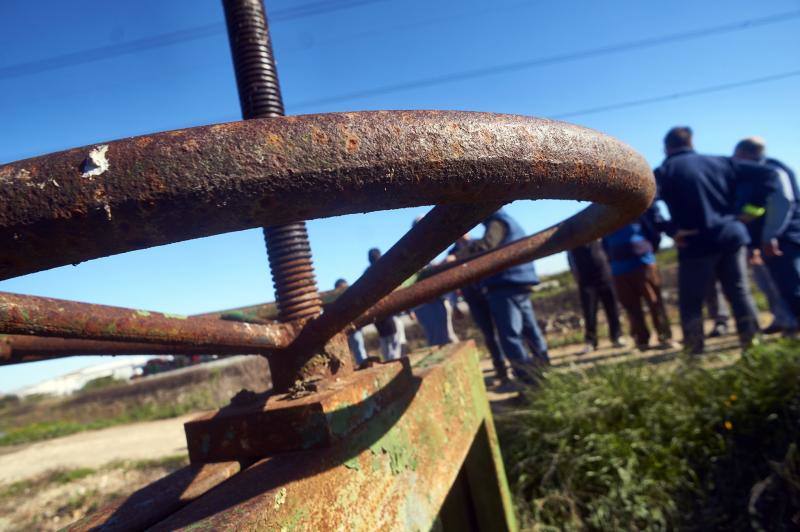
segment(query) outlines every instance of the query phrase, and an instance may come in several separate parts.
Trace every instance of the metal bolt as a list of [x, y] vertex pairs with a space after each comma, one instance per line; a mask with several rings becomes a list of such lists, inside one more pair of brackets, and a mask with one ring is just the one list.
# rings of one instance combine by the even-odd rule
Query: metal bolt
[[[243, 117], [247, 119], [284, 116], [284, 109], [264, 6], [262, 0], [223, 0], [225, 14]], [[290, 224], [263, 228], [279, 313], [279, 319], [284, 322], [313, 317], [322, 311], [322, 302], [318, 292], [305, 222], [298, 222]]]

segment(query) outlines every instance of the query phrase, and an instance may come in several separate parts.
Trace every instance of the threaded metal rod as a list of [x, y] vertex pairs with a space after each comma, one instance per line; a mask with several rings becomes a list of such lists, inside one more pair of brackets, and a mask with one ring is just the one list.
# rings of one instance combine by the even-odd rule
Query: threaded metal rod
[[[248, 119], [284, 116], [284, 109], [264, 6], [262, 0], [223, 0], [225, 14], [243, 118]], [[284, 322], [302, 318], [314, 317], [321, 312], [322, 304], [316, 283], [312, 258], [305, 222], [298, 222], [281, 226], [265, 227], [264, 233], [279, 313], [279, 319]]]

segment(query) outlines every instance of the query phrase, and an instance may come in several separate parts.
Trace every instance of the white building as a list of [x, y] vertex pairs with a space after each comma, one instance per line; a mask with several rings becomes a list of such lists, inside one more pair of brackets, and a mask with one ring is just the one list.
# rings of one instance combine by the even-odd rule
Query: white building
[[146, 355], [126, 357], [95, 365], [69, 373], [17, 390], [14, 394], [21, 397], [38, 394], [59, 395], [67, 395], [81, 389], [87, 383], [95, 379], [106, 377], [112, 377], [116, 379], [126, 380], [137, 374], [151, 357]]

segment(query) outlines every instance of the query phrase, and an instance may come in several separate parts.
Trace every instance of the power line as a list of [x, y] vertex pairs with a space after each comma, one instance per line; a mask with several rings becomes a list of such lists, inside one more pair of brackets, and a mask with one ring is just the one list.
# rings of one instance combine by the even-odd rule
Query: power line
[[487, 14], [495, 15], [507, 11], [537, 7], [529, 0], [502, 5], [489, 4], [487, 8], [456, 12], [450, 12], [445, 15], [420, 19], [409, 22], [403, 22], [386, 26], [372, 26], [368, 30], [351, 33], [347, 33], [326, 39], [314, 39], [310, 45], [302, 45], [289, 47], [285, 46], [280, 47], [282, 53], [304, 51], [312, 48], [375, 37], [383, 38], [387, 34], [427, 26], [445, 23], [450, 23], [458, 19], [466, 19], [475, 18]]
[[[554, 119], [562, 119], [614, 110], [646, 105], [671, 100], [724, 91], [796, 77], [800, 77], [800, 69], [776, 74], [734, 82], [709, 86], [657, 96], [621, 102], [550, 115], [548, 117]], [[220, 123], [234, 121], [238, 119], [236, 115], [230, 115], [211, 122], [212, 123]]]
[[[80, 65], [134, 53], [225, 34], [226, 28], [224, 23], [211, 23], [121, 43], [83, 50], [52, 57], [0, 67], [0, 80], [15, 78], [61, 68]], [[309, 17], [356, 7], [362, 5], [377, 3], [386, 0], [347, 0], [335, 3], [324, 1], [314, 2], [272, 12], [269, 16], [270, 21], [285, 21]]]
[[652, 47], [675, 42], [690, 40], [739, 31], [756, 27], [779, 23], [800, 18], [800, 10], [786, 12], [702, 29], [670, 34], [658, 37], [648, 38], [573, 52], [473, 69], [399, 83], [385, 85], [373, 88], [300, 102], [293, 107], [302, 108], [406, 91], [426, 87], [478, 78], [532, 68], [568, 62], [639, 49]]
[[741, 81], [715, 85], [658, 96], [651, 97], [605, 105], [552, 115], [551, 118], [560, 119], [586, 115], [644, 105], [665, 101], [718, 92], [790, 78], [800, 76], [800, 70], [795, 70]]

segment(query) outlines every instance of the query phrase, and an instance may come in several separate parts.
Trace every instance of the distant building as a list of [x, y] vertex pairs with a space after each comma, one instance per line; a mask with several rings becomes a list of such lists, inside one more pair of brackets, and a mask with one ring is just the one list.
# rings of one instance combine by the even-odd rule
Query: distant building
[[85, 368], [69, 373], [17, 390], [14, 394], [21, 397], [40, 394], [53, 395], [68, 395], [83, 388], [85, 384], [95, 379], [106, 377], [123, 380], [127, 380], [140, 373], [142, 368], [152, 357], [145, 355], [130, 357], [114, 360]]

